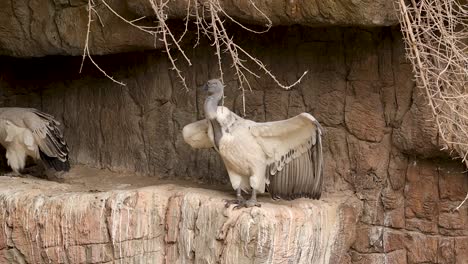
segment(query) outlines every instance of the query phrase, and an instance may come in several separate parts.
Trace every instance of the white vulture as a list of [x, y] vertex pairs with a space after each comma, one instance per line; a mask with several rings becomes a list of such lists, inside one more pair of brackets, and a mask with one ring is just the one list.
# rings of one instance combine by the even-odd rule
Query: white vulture
[[40, 161], [47, 168], [51, 168], [57, 171], [68, 171], [70, 167], [68, 158], [69, 150], [61, 131], [58, 127], [60, 123], [54, 119], [54, 117], [50, 115], [33, 108], [6, 107], [0, 109], [0, 143], [6, 150], [6, 156], [8, 164], [12, 169], [15, 174], [19, 175], [24, 168], [28, 156], [32, 157], [36, 162]]
[[[183, 138], [192, 148], [214, 148], [220, 155], [226, 167], [232, 186], [237, 193], [236, 199], [228, 201], [226, 205], [237, 204], [235, 208], [244, 207], [260, 206], [256, 198], [257, 193], [264, 193], [266, 188], [271, 195], [273, 199], [284, 199], [289, 200], [302, 197], [320, 199], [323, 180], [322, 171], [323, 167], [322, 144], [321, 140], [322, 128], [318, 121], [311, 115], [307, 113], [302, 113], [290, 119], [272, 122], [259, 123], [241, 118], [227, 108], [218, 105], [223, 96], [224, 87], [219, 79], [208, 80], [203, 89], [209, 93], [204, 104], [205, 119], [186, 125], [183, 129]], [[242, 191], [247, 192], [252, 190], [251, 199], [245, 200], [242, 196]]]

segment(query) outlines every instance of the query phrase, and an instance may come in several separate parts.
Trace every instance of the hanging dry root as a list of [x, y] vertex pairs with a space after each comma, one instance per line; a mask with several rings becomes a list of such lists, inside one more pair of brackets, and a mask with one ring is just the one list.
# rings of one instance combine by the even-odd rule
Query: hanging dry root
[[[211, 42], [215, 49], [215, 53], [218, 59], [218, 65], [220, 77], [223, 82], [222, 53], [226, 53], [232, 62], [231, 67], [235, 69], [235, 74], [238, 80], [239, 86], [242, 91], [243, 103], [245, 114], [245, 92], [246, 88], [251, 89], [247, 76], [247, 74], [260, 78], [259, 74], [247, 66], [246, 62], [249, 60], [255, 64], [260, 70], [274, 80], [276, 84], [284, 89], [289, 89], [298, 84], [307, 73], [306, 70], [297, 81], [290, 85], [285, 85], [279, 82], [275, 75], [258, 59], [246, 51], [234, 42], [233, 37], [230, 36], [225, 26], [226, 20], [238, 25], [245, 30], [253, 33], [260, 34], [266, 32], [271, 28], [272, 24], [271, 20], [256, 6], [254, 0], [248, 0], [252, 7], [260, 13], [267, 22], [265, 30], [259, 31], [249, 28], [237, 21], [224, 11], [219, 0], [210, 0], [206, 1], [192, 0], [188, 0], [186, 9], [187, 11], [185, 19], [185, 30], [178, 39], [174, 36], [166, 22], [168, 18], [168, 6], [169, 0], [148, 0], [154, 12], [156, 20], [156, 25], [151, 27], [143, 26], [137, 24], [142, 18], [131, 21], [123, 17], [117, 12], [104, 0], [94, 0], [100, 2], [116, 16], [137, 29], [152, 35], [156, 41], [160, 41], [164, 44], [167, 55], [172, 67], [186, 90], [189, 90], [181, 71], [177, 65], [173, 54], [174, 50], [182, 55], [188, 65], [193, 65], [181, 46], [181, 42], [188, 31], [190, 21], [196, 25], [196, 40], [195, 48], [199, 43], [201, 36], [206, 36]], [[95, 9], [93, 0], [89, 0], [88, 5], [88, 26], [83, 54], [83, 63], [87, 56], [95, 66], [107, 77], [118, 84], [125, 85], [110, 76], [93, 61], [89, 49], [89, 34], [91, 30], [92, 14], [98, 15]]]
[[[425, 93], [441, 138], [445, 144], [445, 148], [456, 152], [468, 168], [468, 57], [468, 7], [465, 0], [411, 0], [408, 5], [402, 0], [398, 0], [401, 28], [407, 48], [407, 56], [412, 63], [418, 85]], [[457, 207], [457, 211], [467, 198]]]

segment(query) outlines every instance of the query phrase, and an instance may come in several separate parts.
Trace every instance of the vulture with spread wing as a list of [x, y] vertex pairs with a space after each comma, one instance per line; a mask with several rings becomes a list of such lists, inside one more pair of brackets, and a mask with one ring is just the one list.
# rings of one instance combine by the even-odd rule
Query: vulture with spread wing
[[0, 143], [6, 150], [6, 156], [8, 164], [12, 169], [15, 174], [19, 174], [25, 166], [27, 156], [31, 157], [36, 161], [40, 160], [44, 164], [46, 168], [51, 168], [57, 171], [68, 171], [70, 168], [68, 157], [69, 149], [59, 128], [60, 123], [52, 116], [36, 109], [30, 108], [4, 107], [6, 108], [0, 108]]
[[[232, 186], [237, 192], [237, 199], [228, 202], [227, 206], [233, 203], [237, 204], [236, 208], [245, 207], [259, 206], [256, 198], [257, 192], [264, 193], [266, 188], [271, 195], [273, 199], [284, 199], [288, 200], [303, 197], [315, 199], [320, 199], [323, 180], [322, 169], [323, 165], [322, 146], [321, 138], [322, 134], [322, 129], [318, 121], [311, 115], [307, 113], [302, 113], [289, 119], [280, 121], [260, 123], [244, 119], [232, 112], [228, 108], [218, 105], [223, 96], [224, 87], [220, 80], [215, 79], [207, 81], [203, 89], [209, 93], [204, 105], [205, 119], [186, 125], [183, 129], [184, 141], [194, 148], [214, 148], [222, 158], [228, 173]], [[251, 190], [252, 194], [250, 200], [245, 200], [242, 196], [242, 191], [247, 192]]]

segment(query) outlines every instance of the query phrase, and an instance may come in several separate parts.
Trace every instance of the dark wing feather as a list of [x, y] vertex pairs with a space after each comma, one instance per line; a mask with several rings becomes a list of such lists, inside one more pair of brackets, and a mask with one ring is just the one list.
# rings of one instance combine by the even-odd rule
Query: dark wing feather
[[266, 176], [270, 183], [267, 185], [267, 189], [271, 194], [273, 199], [279, 198], [288, 200], [303, 197], [315, 199], [319, 199], [321, 195], [321, 191], [323, 183], [323, 179], [322, 133], [322, 128], [316, 119], [308, 113], [303, 113], [295, 117], [281, 121], [265, 123], [259, 123], [251, 128], [251, 132], [256, 138], [258, 142], [262, 147], [268, 159], [268, 163], [266, 172]]
[[69, 148], [59, 127], [60, 123], [52, 116], [36, 109], [31, 109], [31, 114], [35, 115], [25, 115], [23, 120], [26, 126], [32, 131], [37, 143], [38, 144], [41, 158], [47, 166], [53, 168], [58, 171], [67, 171], [70, 169], [69, 158]]

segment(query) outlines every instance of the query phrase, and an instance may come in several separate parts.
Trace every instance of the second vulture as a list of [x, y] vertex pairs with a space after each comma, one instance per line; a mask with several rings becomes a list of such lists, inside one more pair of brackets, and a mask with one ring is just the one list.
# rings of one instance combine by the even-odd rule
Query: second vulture
[[[219, 79], [208, 80], [203, 89], [208, 92], [204, 107], [205, 119], [186, 125], [183, 129], [183, 138], [192, 148], [214, 148], [220, 155], [226, 167], [232, 186], [237, 191], [237, 196], [235, 200], [228, 201], [226, 205], [237, 204], [236, 208], [245, 207], [260, 206], [257, 200], [257, 193], [264, 193], [266, 188], [271, 195], [273, 199], [284, 199], [289, 200], [302, 197], [320, 199], [323, 182], [322, 128], [318, 121], [311, 115], [307, 113], [302, 113], [289, 119], [279, 121], [260, 123], [244, 119], [232, 112], [228, 108], [218, 105], [223, 96], [224, 87]], [[247, 192], [251, 190], [252, 194], [250, 200], [245, 200], [242, 196], [242, 191]]]
[[69, 171], [70, 167], [68, 158], [69, 150], [62, 133], [58, 127], [60, 123], [54, 119], [54, 117], [50, 115], [33, 108], [4, 107], [0, 109], [0, 143], [6, 150], [6, 156], [8, 164], [12, 169], [15, 175], [19, 175], [25, 166], [27, 157], [30, 156], [37, 162], [38, 161], [42, 163], [46, 169], [52, 169], [57, 172], [62, 171]]

